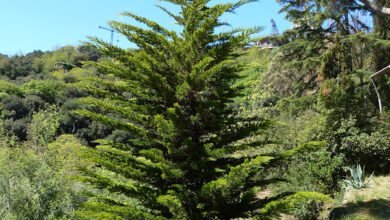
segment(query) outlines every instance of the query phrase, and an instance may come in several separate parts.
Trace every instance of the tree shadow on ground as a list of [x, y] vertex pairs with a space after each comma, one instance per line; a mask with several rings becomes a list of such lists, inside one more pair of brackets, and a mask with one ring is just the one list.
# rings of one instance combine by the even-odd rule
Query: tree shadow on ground
[[329, 217], [334, 220], [338, 219], [342, 219], [343, 217], [350, 216], [367, 216], [368, 218], [366, 219], [390, 219], [390, 202], [389, 200], [381, 199], [376, 199], [378, 200], [373, 200], [365, 202], [348, 203], [342, 206], [334, 208], [331, 212]]

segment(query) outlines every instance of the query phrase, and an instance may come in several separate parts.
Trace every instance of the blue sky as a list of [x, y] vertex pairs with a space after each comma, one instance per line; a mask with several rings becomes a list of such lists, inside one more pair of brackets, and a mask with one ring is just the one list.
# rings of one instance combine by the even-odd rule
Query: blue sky
[[[0, 0], [0, 53], [10, 55], [21, 54], [25, 54], [37, 49], [45, 51], [68, 45], [78, 45], [82, 41], [88, 41], [87, 36], [96, 36], [105, 40], [110, 41], [110, 32], [98, 29], [99, 25], [106, 26], [107, 21], [114, 20], [133, 23], [135, 22], [119, 15], [120, 12], [129, 11], [153, 20], [157, 21], [169, 29], [178, 30], [174, 25], [174, 21], [158, 8], [153, 5], [157, 4], [170, 7], [170, 4], [153, 0]], [[286, 30], [291, 26], [290, 22], [284, 20], [284, 14], [277, 14], [281, 7], [273, 0], [261, 0], [258, 2], [252, 3], [245, 6], [236, 11], [236, 14], [230, 14], [225, 17], [226, 21], [233, 26], [223, 28], [227, 30], [232, 27], [245, 27], [262, 26], [265, 28], [259, 35], [268, 35], [271, 31], [271, 26], [270, 19], [273, 18], [276, 22], [280, 31]], [[117, 34], [113, 37], [119, 42], [114, 42], [123, 47], [129, 47], [132, 45], [124, 38]], [[232, 2], [227, 0], [213, 0], [212, 3], [225, 2]]]

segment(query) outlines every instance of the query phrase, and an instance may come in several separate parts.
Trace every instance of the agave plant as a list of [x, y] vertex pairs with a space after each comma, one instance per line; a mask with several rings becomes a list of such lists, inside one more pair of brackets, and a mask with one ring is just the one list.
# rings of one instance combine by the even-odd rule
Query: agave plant
[[364, 168], [363, 166], [363, 170], [359, 164], [356, 167], [356, 169], [352, 168], [348, 168], [350, 172], [350, 178], [346, 180], [344, 180], [344, 183], [347, 185], [344, 187], [348, 188], [361, 189], [367, 187], [370, 181], [373, 174], [373, 172], [367, 179]]

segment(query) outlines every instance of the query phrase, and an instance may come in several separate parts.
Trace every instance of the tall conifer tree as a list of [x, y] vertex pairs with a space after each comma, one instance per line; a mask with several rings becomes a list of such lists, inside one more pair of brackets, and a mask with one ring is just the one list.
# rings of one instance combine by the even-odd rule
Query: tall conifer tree
[[[260, 174], [265, 165], [269, 164], [273, 157], [260, 155], [244, 156], [232, 156], [237, 151], [258, 146], [249, 137], [258, 134], [268, 123], [256, 117], [245, 117], [234, 112], [230, 105], [240, 91], [232, 86], [238, 72], [242, 67], [234, 61], [238, 49], [250, 43], [252, 34], [258, 32], [259, 28], [245, 29], [239, 28], [223, 33], [216, 33], [215, 29], [223, 24], [218, 20], [225, 12], [232, 12], [239, 7], [254, 0], [243, 0], [232, 3], [209, 5], [210, 0], [164, 0], [181, 7], [181, 13], [175, 15], [163, 7], [158, 6], [174, 19], [183, 28], [180, 34], [166, 29], [155, 22], [128, 12], [123, 13], [148, 27], [144, 28], [117, 22], [110, 22], [111, 27], [121, 33], [138, 46], [136, 49], [122, 49], [97, 39], [93, 39], [100, 51], [111, 58], [108, 62], [98, 62], [90, 63], [105, 75], [84, 81], [82, 85], [92, 93], [93, 97], [81, 99], [100, 111], [78, 110], [79, 114], [129, 132], [133, 137], [127, 145], [101, 140], [96, 148], [87, 151], [86, 156], [98, 166], [85, 171], [83, 180], [102, 188], [135, 199], [134, 205], [109, 197], [98, 197], [83, 205], [83, 211], [78, 212], [79, 216], [102, 218], [147, 219], [226, 219], [256, 216], [267, 203], [254, 195], [266, 181], [255, 180], [254, 176]], [[279, 211], [285, 211], [296, 197], [290, 197], [281, 203], [273, 203], [261, 211], [263, 216], [271, 216]], [[298, 199], [306, 198], [311, 194], [298, 195]], [[312, 194], [322, 199], [322, 195]]]

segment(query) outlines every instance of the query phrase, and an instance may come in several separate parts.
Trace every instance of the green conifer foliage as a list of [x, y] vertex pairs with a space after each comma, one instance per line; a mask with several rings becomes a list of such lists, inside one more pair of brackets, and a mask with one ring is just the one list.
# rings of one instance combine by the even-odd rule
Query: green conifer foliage
[[[324, 68], [323, 61], [327, 62], [330, 66], [324, 67], [327, 68], [334, 68], [331, 61], [333, 55], [341, 55], [346, 57], [337, 57], [345, 62], [344, 70], [350, 72], [353, 62], [351, 55], [352, 49], [352, 45], [344, 40], [349, 35], [368, 28], [361, 21], [355, 19], [355, 14], [359, 12], [359, 8], [354, 1], [340, 0], [277, 0], [283, 7], [281, 11], [286, 13], [286, 18], [294, 23], [294, 29], [285, 31], [281, 36], [275, 38], [279, 41], [286, 43], [279, 48], [280, 54], [277, 58], [278, 63], [285, 63], [277, 66], [284, 72], [288, 69], [295, 70], [296, 74], [292, 74], [291, 80], [295, 85], [294, 92], [296, 96], [305, 95], [305, 91], [312, 90], [318, 90], [322, 76], [318, 74], [321, 66]], [[333, 47], [334, 44], [342, 43], [342, 48]], [[334, 72], [340, 70], [333, 69], [330, 74], [337, 74]], [[355, 26], [353, 20], [357, 23]], [[338, 52], [342, 49], [345, 51]], [[336, 39], [335, 35], [339, 36]]]
[[235, 97], [239, 95], [240, 90], [231, 86], [237, 77], [237, 73], [242, 67], [233, 60], [239, 55], [234, 52], [251, 42], [251, 34], [258, 32], [260, 28], [244, 29], [238, 28], [225, 33], [216, 33], [215, 29], [223, 24], [218, 20], [225, 12], [232, 12], [237, 8], [253, 1], [247, 0], [209, 6], [209, 0], [164, 0], [181, 7], [181, 11], [177, 16], [161, 6], [184, 29], [180, 34], [166, 29], [155, 22], [128, 12], [123, 14], [147, 26], [146, 28], [111, 21], [111, 26], [137, 45], [137, 49], [122, 49], [106, 43], [98, 39], [93, 39], [98, 49], [104, 54], [110, 57], [109, 61], [89, 63], [105, 74], [97, 78], [85, 79], [80, 86], [89, 90], [94, 97], [80, 99], [98, 110], [92, 111], [85, 109], [77, 111], [79, 114], [128, 132], [133, 138], [125, 145], [106, 140], [99, 140], [100, 145], [85, 152], [86, 156], [100, 168], [83, 169], [85, 175], [82, 179], [108, 191], [134, 199], [133, 204], [110, 197], [98, 197], [83, 205], [83, 210], [77, 213], [80, 217], [110, 219], [226, 219], [255, 216], [266, 203], [255, 196], [265, 182], [253, 179], [275, 158], [261, 155], [243, 156], [232, 156], [235, 152], [257, 145], [248, 141], [240, 141], [261, 131], [268, 123], [257, 117], [245, 117], [234, 112], [230, 105]]

